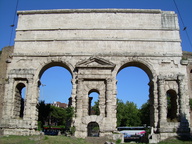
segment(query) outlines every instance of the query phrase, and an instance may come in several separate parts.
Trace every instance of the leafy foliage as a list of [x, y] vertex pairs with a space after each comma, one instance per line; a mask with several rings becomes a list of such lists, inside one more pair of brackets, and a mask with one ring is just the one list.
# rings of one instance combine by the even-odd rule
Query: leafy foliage
[[150, 123], [150, 106], [149, 102], [144, 103], [141, 107], [140, 112], [140, 117], [142, 125], [145, 124], [147, 124], [149, 127]]
[[42, 126], [45, 125], [45, 121], [46, 123], [47, 121], [50, 126], [52, 123], [56, 123], [58, 125], [63, 125], [68, 126], [70, 122], [72, 119], [74, 112], [73, 108], [72, 107], [64, 108], [66, 109], [62, 108], [53, 106], [49, 104], [45, 104], [45, 102], [43, 101], [41, 101], [38, 106], [39, 111], [39, 115], [38, 120], [39, 121], [41, 122]]
[[133, 104], [135, 103], [127, 101], [125, 104], [122, 100], [117, 99], [117, 126], [139, 126], [145, 124], [150, 125], [150, 106], [149, 102], [144, 103], [139, 110], [136, 105], [137, 104]]
[[95, 105], [92, 107], [92, 111], [93, 110], [95, 115], [99, 115], [100, 114], [99, 105], [99, 101], [95, 101]]
[[[143, 104], [140, 109], [138, 109], [135, 103], [127, 101], [125, 104], [122, 100], [117, 99], [117, 126], [137, 126], [145, 124], [150, 125], [150, 106], [149, 102]], [[64, 125], [64, 126], [69, 128], [70, 127], [70, 123], [74, 114], [74, 110], [73, 107], [69, 107], [65, 109], [56, 107], [49, 104], [45, 104], [44, 101], [41, 101], [38, 106], [39, 112], [39, 124], [41, 124], [41, 126], [45, 125], [45, 122], [48, 122], [50, 126], [52, 122], [56, 122], [59, 125]], [[99, 102], [98, 100], [92, 108], [97, 116], [100, 112], [99, 109]], [[192, 106], [192, 99], [190, 102], [190, 106]]]
[[123, 103], [121, 99], [120, 101], [118, 98], [117, 103], [117, 126], [136, 126], [141, 124], [141, 121], [139, 115], [139, 110], [138, 110], [136, 105], [132, 102], [127, 101], [126, 103]]
[[51, 110], [49, 116], [49, 117], [53, 123], [54, 122], [57, 123], [59, 125], [65, 125], [66, 123], [66, 110], [62, 108], [53, 106], [51, 104], [51, 108], [50, 106]]
[[50, 109], [50, 104], [45, 104], [45, 102], [44, 101], [40, 101], [39, 104], [38, 106], [37, 104], [37, 109], [39, 110], [38, 121], [40, 121], [42, 126], [44, 125], [47, 120], [48, 119], [51, 108]]

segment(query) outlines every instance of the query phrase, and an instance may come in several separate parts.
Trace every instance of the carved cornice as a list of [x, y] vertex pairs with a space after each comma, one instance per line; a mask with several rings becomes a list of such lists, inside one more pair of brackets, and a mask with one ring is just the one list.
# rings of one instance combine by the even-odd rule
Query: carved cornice
[[13, 74], [26, 75], [34, 75], [34, 69], [12, 69], [11, 71], [10, 69], [9, 75]]
[[[112, 57], [112, 56], [123, 57], [127, 56], [130, 57], [136, 56], [141, 57], [156, 57], [154, 58], [161, 57], [182, 57], [182, 54], [178, 53], [150, 53], [152, 54], [148, 53], [147, 54], [143, 52], [144, 53], [138, 52], [134, 52], [120, 53], [114, 52], [116, 53], [106, 53], [100, 52], [102, 53], [98, 53], [97, 56], [101, 56]], [[13, 53], [12, 56], [15, 57], [27, 57], [25, 56], [30, 57], [48, 57], [65, 56], [81, 56], [83, 55], [80, 53], [61, 53], [45, 52], [36, 52], [32, 53]], [[85, 54], [83, 56], [92, 56], [89, 54]]]
[[[157, 14], [162, 13], [162, 11], [158, 9], [57, 9], [53, 10], [37, 10], [23, 11], [19, 11], [16, 13], [24, 15], [29, 14], [48, 14], [52, 13], [50, 14], [57, 13], [150, 13]], [[174, 14], [174, 12], [165, 12], [167, 13]]]
[[9, 74], [8, 72], [9, 78], [13, 78], [16, 79], [14, 78], [18, 79], [16, 78], [21, 79], [29, 79], [27, 80], [32, 79], [33, 79], [34, 75], [34, 71], [36, 70], [33, 69], [14, 69], [10, 70]]

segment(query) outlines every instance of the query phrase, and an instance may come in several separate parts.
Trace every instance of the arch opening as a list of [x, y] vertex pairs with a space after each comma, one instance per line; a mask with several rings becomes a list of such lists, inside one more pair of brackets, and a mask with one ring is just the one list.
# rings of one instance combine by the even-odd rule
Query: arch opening
[[[118, 72], [117, 77], [118, 82], [117, 83], [117, 92], [118, 90], [117, 96], [118, 100], [117, 107], [117, 126], [151, 126], [151, 124], [153, 120], [152, 108], [151, 104], [153, 100], [151, 98], [153, 94], [153, 85], [152, 81], [153, 75], [150, 69], [145, 65], [141, 63], [137, 62], [130, 62], [122, 66]], [[126, 112], [122, 112], [123, 118], [120, 116], [120, 112], [123, 107], [126, 109]], [[133, 121], [130, 120], [131, 117]]]
[[[39, 75], [40, 81], [39, 85], [40, 89], [40, 99], [48, 99], [50, 100], [44, 101], [48, 103], [56, 101], [61, 99], [63, 101], [68, 102], [68, 99], [64, 99], [65, 96], [70, 97], [72, 88], [71, 80], [72, 78], [71, 72], [65, 67], [68, 67], [59, 63], [54, 63], [50, 64], [49, 64], [43, 67]], [[60, 98], [64, 97], [63, 98], [63, 99]], [[59, 97], [60, 96], [62, 97]]]
[[45, 71], [46, 71], [50, 68], [55, 67], [61, 67], [67, 70], [68, 70], [68, 71], [71, 75], [72, 77], [72, 72], [70, 68], [69, 69], [69, 65], [68, 67], [65, 63], [59, 62], [51, 62], [47, 64], [42, 67], [39, 73], [39, 79], [41, 79], [41, 78]]
[[139, 68], [145, 72], [148, 76], [148, 77], [151, 81], [153, 79], [153, 75], [152, 70], [148, 67], [150, 66], [146, 66], [148, 65], [142, 63], [142, 62], [137, 61], [134, 61], [126, 63], [119, 68], [121, 69], [119, 69], [117, 74], [123, 69], [127, 67], [135, 67]]
[[[39, 95], [39, 100], [38, 111], [39, 109], [38, 122], [40, 123], [40, 127], [43, 128], [43, 126], [53, 126], [51, 127], [58, 126], [62, 126], [69, 129], [73, 113], [73, 109], [71, 106], [71, 98], [72, 86], [71, 82], [72, 76], [70, 71], [65, 67], [68, 67], [60, 63], [52, 63], [43, 67], [39, 75], [40, 80], [39, 85], [38, 84], [40, 90]], [[47, 114], [44, 114], [46, 110]]]
[[99, 137], [99, 130], [100, 132], [99, 124], [96, 122], [90, 122], [87, 127], [87, 133], [88, 135], [86, 136], [91, 137]]
[[100, 115], [99, 102], [99, 92], [96, 90], [90, 90], [89, 93], [88, 109], [88, 115]]
[[171, 89], [172, 90], [168, 90], [166, 93], [167, 97], [167, 121], [170, 122], [176, 122], [178, 121], [177, 110], [177, 95], [176, 91]]
[[24, 83], [19, 83], [16, 85], [15, 92], [15, 99], [14, 110], [14, 114], [15, 118], [23, 118], [24, 116], [25, 99], [26, 95], [26, 87]]

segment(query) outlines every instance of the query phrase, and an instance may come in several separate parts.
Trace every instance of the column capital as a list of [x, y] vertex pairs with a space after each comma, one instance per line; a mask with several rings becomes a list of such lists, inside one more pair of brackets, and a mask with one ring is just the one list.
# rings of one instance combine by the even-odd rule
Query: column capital
[[178, 75], [177, 78], [179, 81], [183, 81], [184, 77], [184, 75]]
[[82, 78], [78, 78], [78, 80], [77, 78], [78, 82], [83, 82], [85, 80]]
[[114, 81], [111, 79], [113, 78], [108, 78], [106, 79], [107, 83]]
[[158, 78], [158, 81], [164, 81], [165, 80], [165, 76], [161, 75], [160, 75], [156, 78]]
[[164, 84], [165, 83], [165, 79], [160, 79], [158, 80], [159, 86]]

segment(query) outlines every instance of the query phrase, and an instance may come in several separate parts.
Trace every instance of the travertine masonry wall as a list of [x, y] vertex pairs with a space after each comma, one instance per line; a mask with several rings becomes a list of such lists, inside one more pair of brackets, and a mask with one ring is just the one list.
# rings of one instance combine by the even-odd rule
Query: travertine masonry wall
[[[150, 101], [151, 124], [150, 125], [153, 129], [153, 134], [151, 138], [151, 142], [157, 142], [170, 136], [181, 134], [189, 134], [189, 125], [190, 121], [189, 114], [189, 107], [188, 78], [185, 64], [181, 63], [182, 57], [182, 51], [180, 43], [179, 29], [177, 15], [173, 12], [157, 10], [141, 10], [119, 9], [82, 9], [78, 10], [52, 10], [22, 11], [18, 12], [19, 18], [14, 50], [12, 56], [11, 62], [8, 67], [7, 72], [8, 81], [5, 86], [5, 90], [3, 112], [3, 117], [1, 122], [2, 134], [14, 134], [9, 130], [16, 129], [15, 134], [29, 134], [35, 134], [37, 127], [37, 117], [38, 113], [36, 106], [38, 102], [40, 78], [43, 72], [48, 68], [54, 66], [62, 66], [69, 70], [72, 75], [72, 83], [73, 87], [71, 93], [72, 105], [75, 109], [75, 116], [72, 124], [76, 129], [75, 136], [80, 137], [87, 137], [87, 127], [90, 122], [96, 122], [100, 128], [100, 136], [104, 136], [111, 135], [116, 129], [116, 96], [117, 92], [116, 87], [116, 76], [119, 71], [128, 66], [135, 66], [144, 70], [149, 77], [150, 93], [149, 97]], [[15, 91], [15, 86], [22, 81], [26, 88], [26, 97], [24, 115], [22, 119], [15, 119], [13, 115]], [[177, 122], [167, 122], [167, 90], [174, 90], [177, 95], [178, 108], [176, 112], [177, 118]], [[95, 91], [99, 93], [99, 101], [100, 115], [88, 115], [88, 95], [90, 91]]]
[[2, 111], [4, 103], [3, 100], [4, 99], [5, 85], [7, 81], [6, 72], [8, 64], [10, 61], [11, 55], [13, 51], [13, 46], [8, 46], [10, 47], [4, 47], [1, 52], [0, 57], [0, 120], [2, 117]]

